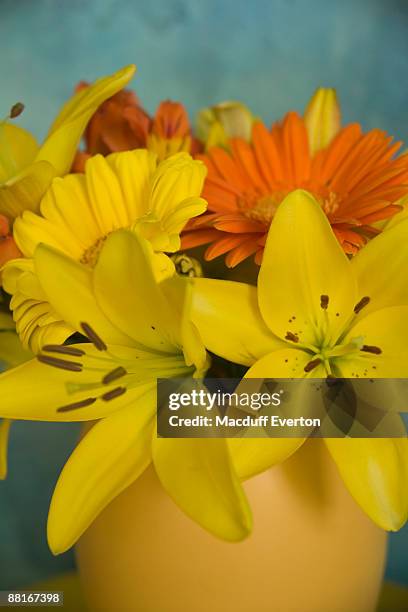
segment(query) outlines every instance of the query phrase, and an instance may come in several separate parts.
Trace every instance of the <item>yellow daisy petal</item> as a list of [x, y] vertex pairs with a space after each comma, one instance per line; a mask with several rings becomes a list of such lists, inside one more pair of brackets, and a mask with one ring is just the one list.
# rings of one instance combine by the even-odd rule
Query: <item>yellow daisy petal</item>
[[114, 153], [105, 158], [107, 162], [114, 171], [118, 178], [123, 195], [123, 202], [126, 207], [127, 213], [127, 218], [132, 222], [137, 219], [142, 217], [149, 212], [149, 198], [151, 181], [157, 166], [157, 156], [153, 153], [144, 149], [139, 149], [134, 151]]

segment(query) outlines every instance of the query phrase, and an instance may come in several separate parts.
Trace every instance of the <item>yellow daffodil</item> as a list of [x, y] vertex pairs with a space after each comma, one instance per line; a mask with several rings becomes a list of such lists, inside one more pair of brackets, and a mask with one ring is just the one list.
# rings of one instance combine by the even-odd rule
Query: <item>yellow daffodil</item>
[[250, 511], [237, 476], [230, 461], [226, 440], [182, 440], [158, 439], [155, 432], [156, 382], [157, 377], [181, 377], [202, 376], [208, 366], [206, 352], [190, 317], [192, 281], [175, 275], [158, 283], [153, 271], [149, 243], [129, 230], [121, 230], [108, 236], [94, 268], [84, 266], [62, 253], [42, 245], [37, 248], [34, 260], [41, 286], [55, 312], [73, 328], [82, 332], [92, 342], [67, 346], [46, 345], [38, 358], [0, 376], [1, 415], [10, 418], [56, 421], [82, 421], [100, 419], [85, 436], [71, 456], [63, 470], [55, 490], [49, 514], [48, 536], [51, 549], [58, 554], [71, 546], [107, 504], [138, 477], [152, 460], [163, 486], [187, 514], [216, 535], [231, 540], [243, 539], [251, 528]]
[[[21, 363], [28, 360], [32, 355], [24, 350], [18, 337], [15, 330], [15, 325], [10, 315], [5, 312], [0, 312], [0, 370], [16, 366]], [[11, 419], [0, 419], [0, 480], [5, 479], [7, 475], [7, 457], [8, 441], [11, 423]]]
[[239, 137], [249, 141], [251, 137], [252, 125], [255, 118], [250, 111], [244, 104], [234, 101], [227, 101], [201, 110], [197, 117], [197, 135], [200, 140], [205, 143], [205, 149], [214, 146], [218, 146], [227, 147], [229, 138]]
[[[180, 233], [187, 220], [202, 213], [207, 204], [200, 196], [206, 171], [202, 161], [195, 161], [186, 153], [179, 153], [159, 164], [155, 154], [144, 149], [129, 152], [115, 153], [105, 157], [97, 155], [87, 161], [84, 174], [74, 174], [55, 179], [42, 200], [39, 215], [27, 210], [16, 220], [14, 226], [14, 238], [25, 258], [12, 260], [3, 269], [3, 287], [12, 295], [11, 306], [22, 343], [36, 353], [44, 343], [60, 343], [74, 331], [50, 306], [39, 283], [33, 259], [35, 248], [41, 243], [57, 248], [76, 261], [91, 268], [95, 265], [101, 248], [108, 235], [121, 228], [129, 228], [139, 232], [147, 238], [155, 252], [174, 252], [180, 248]], [[172, 273], [172, 262], [163, 255], [157, 255], [155, 259], [158, 276]]]
[[[408, 286], [406, 279], [408, 264], [408, 220], [403, 221], [374, 239], [350, 261], [342, 251], [320, 206], [308, 193], [299, 190], [290, 194], [279, 207], [270, 228], [258, 281], [258, 288], [226, 281], [195, 279], [193, 318], [208, 349], [232, 361], [251, 366], [246, 376], [255, 378], [274, 377], [360, 377], [405, 378], [408, 374]], [[359, 505], [381, 528], [395, 531], [404, 524], [408, 515], [408, 438], [382, 439], [332, 439], [324, 439], [347, 487]], [[243, 478], [263, 470], [293, 453], [303, 441], [287, 439], [273, 440], [231, 440], [231, 448], [237, 469]]]
[[47, 137], [42, 145], [38, 145], [33, 135], [22, 128], [4, 121], [0, 125], [0, 213], [13, 220], [25, 210], [37, 211], [41, 199], [54, 176], [62, 176], [69, 171], [83, 132], [89, 120], [101, 103], [123, 88], [131, 79], [135, 71], [135, 65], [130, 65], [109, 76], [101, 78], [87, 88], [76, 93], [63, 107], [51, 127]]

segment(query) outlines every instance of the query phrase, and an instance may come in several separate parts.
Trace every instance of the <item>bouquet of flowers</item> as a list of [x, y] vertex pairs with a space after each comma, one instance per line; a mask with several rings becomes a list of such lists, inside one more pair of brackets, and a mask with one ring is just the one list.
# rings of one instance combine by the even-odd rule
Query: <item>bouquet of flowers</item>
[[[0, 355], [10, 368], [0, 376], [0, 472], [6, 477], [7, 442], [12, 419], [91, 422], [62, 471], [51, 502], [48, 525], [49, 546], [56, 555], [70, 548], [100, 513], [152, 463], [163, 487], [187, 515], [220, 539], [239, 541], [252, 532], [251, 510], [241, 482], [290, 457], [306, 441], [302, 438], [258, 439], [165, 439], [156, 436], [156, 382], [158, 378], [202, 377], [221, 368], [224, 376], [300, 378], [313, 377], [407, 378], [408, 371], [408, 207], [408, 154], [397, 154], [401, 144], [377, 128], [365, 133], [358, 124], [342, 125], [335, 91], [319, 88], [302, 116], [292, 111], [269, 128], [240, 102], [226, 102], [201, 111], [194, 131], [182, 104], [162, 101], [153, 117], [144, 109], [135, 94], [125, 88], [136, 69], [132, 65], [90, 84], [80, 82], [73, 97], [63, 106], [40, 147], [33, 136], [15, 123], [24, 106], [17, 103], [0, 126], [0, 256], [2, 285]], [[399, 530], [408, 517], [408, 439], [329, 439], [324, 441], [349, 491], [366, 514], [384, 530]]]

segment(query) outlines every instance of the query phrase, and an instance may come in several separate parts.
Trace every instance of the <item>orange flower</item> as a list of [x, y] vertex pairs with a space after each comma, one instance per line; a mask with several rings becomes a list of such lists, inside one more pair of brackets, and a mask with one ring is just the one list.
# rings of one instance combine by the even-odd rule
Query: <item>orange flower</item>
[[[137, 148], [147, 148], [157, 153], [160, 160], [180, 151], [198, 152], [196, 141], [192, 138], [190, 125], [187, 113], [183, 105], [177, 102], [165, 101], [160, 104], [154, 117], [150, 117], [142, 107], [136, 95], [131, 90], [122, 90], [101, 105], [90, 121], [84, 135], [85, 149], [78, 152], [73, 165], [73, 171], [83, 172], [85, 163], [89, 157], [98, 153], [106, 155], [112, 152], [131, 150]], [[81, 82], [77, 87], [78, 91], [88, 86], [85, 82]]]
[[10, 233], [10, 227], [8, 219], [4, 216], [0, 214], [0, 268], [6, 263], [11, 260], [21, 257], [22, 255], [15, 242], [14, 239]]
[[287, 194], [296, 188], [302, 188], [312, 193], [322, 206], [338, 239], [347, 254], [355, 254], [368, 239], [379, 231], [373, 224], [394, 215], [401, 208], [395, 203], [408, 192], [408, 155], [395, 156], [402, 143], [393, 141], [386, 133], [376, 129], [364, 134], [358, 124], [351, 124], [334, 133], [327, 145], [312, 154], [306, 121], [295, 112], [291, 112], [269, 130], [260, 122], [254, 122], [251, 143], [237, 137], [229, 140], [228, 151], [219, 147], [210, 148], [206, 154], [199, 156], [208, 166], [208, 174], [202, 195], [208, 202], [208, 212], [188, 224], [181, 247], [188, 248], [211, 242], [205, 253], [207, 261], [226, 253], [226, 265], [232, 267], [254, 254], [256, 263], [260, 264], [268, 230], [276, 209]]

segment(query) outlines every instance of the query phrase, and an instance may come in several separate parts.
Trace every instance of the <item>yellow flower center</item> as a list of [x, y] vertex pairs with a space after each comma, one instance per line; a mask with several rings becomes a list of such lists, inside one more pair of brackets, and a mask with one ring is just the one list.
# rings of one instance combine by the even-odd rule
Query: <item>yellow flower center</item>
[[[328, 337], [328, 328], [329, 330], [327, 311], [330, 301], [329, 295], [320, 295], [320, 305], [325, 314], [324, 322], [321, 331], [320, 341], [316, 345], [308, 345], [300, 343], [298, 334], [288, 331], [285, 337], [287, 341], [297, 344], [298, 348], [310, 354], [311, 358], [304, 368], [304, 372], [309, 373], [322, 364], [325, 369], [328, 377], [333, 376], [333, 367], [337, 358], [349, 355], [353, 355], [357, 356], [362, 353], [368, 353], [374, 355], [380, 355], [382, 351], [381, 347], [365, 344], [363, 337], [356, 337], [345, 343], [343, 342], [353, 319], [370, 301], [369, 296], [364, 296], [355, 306], [351, 318], [346, 325], [342, 333], [334, 344]], [[364, 371], [364, 376], [368, 376], [368, 369]], [[375, 370], [377, 366], [372, 366]], [[335, 316], [339, 316], [338, 312]]]
[[[238, 200], [238, 207], [248, 219], [261, 223], [269, 227], [280, 203], [284, 200], [292, 189], [280, 189], [266, 195], [259, 196], [259, 194], [247, 193]], [[307, 184], [302, 187], [308, 189], [315, 197], [328, 217], [334, 215], [341, 205], [341, 197], [336, 193], [325, 188], [316, 191], [312, 189]]]

